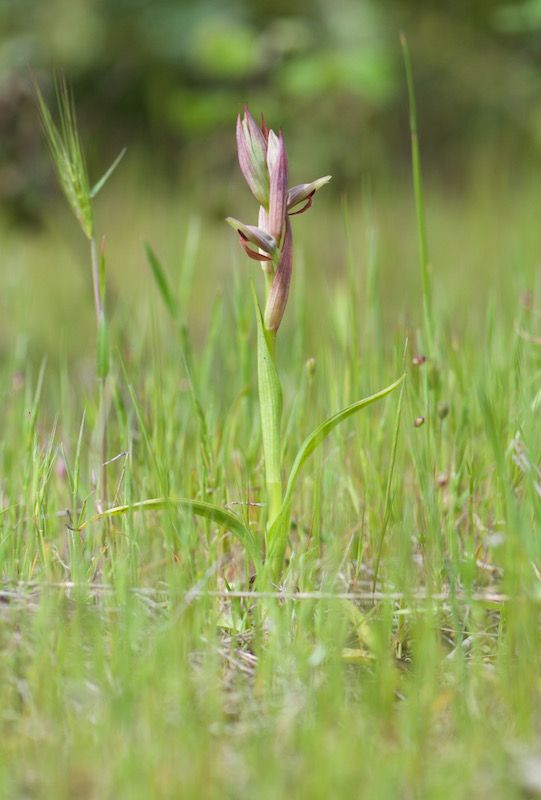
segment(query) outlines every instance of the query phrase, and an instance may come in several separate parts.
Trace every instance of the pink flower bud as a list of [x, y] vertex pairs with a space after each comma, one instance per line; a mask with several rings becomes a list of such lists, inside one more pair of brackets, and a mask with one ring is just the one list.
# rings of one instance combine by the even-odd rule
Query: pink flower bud
[[246, 107], [243, 115], [238, 117], [236, 130], [238, 154], [241, 170], [252, 192], [260, 204], [257, 226], [246, 225], [233, 218], [228, 218], [227, 222], [238, 232], [242, 246], [250, 258], [263, 262], [262, 268], [270, 282], [264, 316], [264, 323], [267, 330], [277, 331], [281, 323], [287, 302], [292, 270], [292, 234], [289, 216], [304, 212], [311, 206], [313, 194], [331, 180], [331, 176], [325, 176], [310, 183], [300, 184], [288, 190], [288, 160], [282, 130], [278, 135], [267, 127], [262, 116], [261, 128], [257, 125]]
[[282, 237], [286, 215], [287, 199], [288, 164], [286, 150], [281, 130], [278, 139], [272, 131], [269, 131], [267, 159], [270, 175], [270, 189], [269, 208], [268, 231], [279, 242]]
[[246, 107], [243, 116], [237, 116], [236, 134], [238, 157], [240, 168], [250, 189], [257, 200], [263, 205], [267, 205], [269, 201], [269, 179], [266, 160], [267, 152], [267, 144], [265, 136]]

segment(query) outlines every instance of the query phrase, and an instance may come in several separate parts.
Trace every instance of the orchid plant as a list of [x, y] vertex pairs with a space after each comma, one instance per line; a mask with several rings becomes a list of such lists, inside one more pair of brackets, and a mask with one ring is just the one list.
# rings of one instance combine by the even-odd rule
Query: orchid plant
[[292, 272], [293, 249], [290, 216], [309, 210], [314, 193], [331, 180], [331, 176], [322, 177], [315, 181], [288, 189], [288, 161], [282, 130], [278, 134], [267, 128], [263, 119], [259, 128], [246, 107], [243, 115], [238, 115], [236, 133], [239, 165], [249, 187], [259, 205], [258, 226], [246, 225], [231, 217], [226, 220], [239, 234], [240, 243], [250, 258], [260, 262], [265, 276], [266, 300], [263, 316], [257, 306], [259, 324], [259, 388], [268, 503], [268, 525], [272, 524], [278, 516], [282, 505], [282, 485], [280, 455], [280, 420], [282, 404], [282, 394], [274, 363], [276, 335], [286, 308]]
[[293, 251], [291, 216], [303, 213], [311, 207], [314, 194], [331, 180], [330, 175], [288, 188], [288, 159], [282, 130], [277, 134], [266, 126], [264, 117], [259, 127], [247, 108], [237, 117], [236, 134], [239, 165], [248, 186], [259, 205], [258, 226], [247, 225], [230, 216], [227, 221], [238, 233], [241, 245], [250, 258], [260, 262], [265, 278], [266, 299], [263, 313], [254, 292], [258, 337], [258, 385], [267, 492], [266, 551], [267, 574], [274, 582], [280, 579], [290, 525], [290, 510], [293, 490], [303, 464], [317, 446], [337, 424], [365, 406], [390, 393], [401, 383], [402, 378], [377, 394], [348, 406], [320, 425], [304, 442], [295, 460], [284, 492], [281, 457], [282, 451], [280, 434], [282, 406], [282, 390], [276, 366], [276, 336], [286, 308], [292, 275]]

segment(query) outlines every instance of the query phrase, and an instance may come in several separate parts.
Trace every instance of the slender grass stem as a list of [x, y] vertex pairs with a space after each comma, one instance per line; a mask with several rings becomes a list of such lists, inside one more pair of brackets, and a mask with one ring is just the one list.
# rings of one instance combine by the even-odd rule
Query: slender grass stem
[[423, 314], [426, 343], [431, 355], [434, 355], [435, 347], [431, 268], [429, 256], [422, 170], [419, 142], [415, 92], [410, 52], [405, 34], [401, 33], [400, 38], [403, 54], [408, 95], [413, 184], [415, 200], [423, 298]]
[[[105, 510], [107, 503], [107, 409], [106, 386], [106, 377], [98, 374], [99, 392], [98, 433], [98, 445], [99, 461], [97, 495], [99, 510]], [[100, 359], [100, 327], [105, 313], [102, 300], [102, 290], [100, 284], [100, 265], [97, 245], [95, 235], [90, 241], [92, 276], [96, 321], [96, 333], [97, 363]]]
[[102, 310], [101, 294], [100, 289], [100, 275], [98, 250], [95, 235], [90, 240], [90, 252], [91, 256], [92, 278], [94, 299], [96, 319], [96, 326], [99, 327]]
[[105, 510], [107, 506], [107, 468], [106, 464], [107, 460], [107, 419], [108, 415], [107, 408], [107, 395], [106, 378], [100, 378], [99, 381], [99, 480], [98, 489], [98, 503], [101, 509]]

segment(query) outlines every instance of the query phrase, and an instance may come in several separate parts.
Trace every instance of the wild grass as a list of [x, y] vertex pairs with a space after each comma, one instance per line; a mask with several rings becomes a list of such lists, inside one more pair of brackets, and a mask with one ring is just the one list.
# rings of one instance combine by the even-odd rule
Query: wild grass
[[[408, 371], [407, 387], [336, 429], [299, 480], [282, 584], [254, 597], [251, 562], [231, 534], [174, 506], [114, 517], [104, 539], [101, 521], [76, 531], [78, 518], [92, 519], [99, 482], [101, 409], [96, 374], [91, 278], [83, 248], [62, 205], [52, 209], [45, 230], [32, 236], [2, 229], [3, 253], [1, 500], [0, 794], [7, 797], [387, 798], [518, 798], [539, 793], [539, 620], [541, 552], [539, 448], [540, 378], [538, 255], [541, 237], [531, 205], [537, 187], [525, 177], [510, 183], [493, 175], [473, 182], [458, 199], [437, 184], [425, 188], [433, 270], [434, 333], [439, 355], [423, 360], [423, 298], [418, 266], [414, 205], [410, 190], [378, 187], [341, 207], [322, 193], [317, 212], [297, 224], [298, 258], [278, 353], [284, 398], [282, 462], [289, 465], [305, 436], [325, 417]], [[108, 237], [108, 322], [112, 347], [108, 404], [107, 483], [110, 503], [132, 505], [147, 498], [180, 496], [221, 505], [258, 530], [265, 480], [257, 402], [255, 328], [249, 282], [251, 266], [238, 254], [221, 220], [198, 219], [189, 198], [144, 190], [148, 183], [126, 164], [94, 209], [98, 226]], [[144, 255], [144, 240], [152, 242], [172, 288], [176, 314], [167, 314]]]

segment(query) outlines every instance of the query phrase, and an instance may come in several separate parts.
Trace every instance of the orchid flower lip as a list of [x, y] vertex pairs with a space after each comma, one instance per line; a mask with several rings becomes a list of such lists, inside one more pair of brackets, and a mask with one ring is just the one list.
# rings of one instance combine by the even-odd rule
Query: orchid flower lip
[[309, 194], [306, 199], [305, 205], [301, 208], [295, 211], [288, 211], [288, 216], [300, 215], [308, 210], [312, 207], [313, 201], [313, 197], [315, 193], [315, 190]]
[[[316, 192], [330, 181], [332, 176], [328, 175], [311, 182], [297, 185], [290, 188], [287, 195], [287, 203], [288, 211], [296, 206], [312, 197]], [[301, 212], [293, 212], [297, 214]]]
[[265, 262], [272, 261], [271, 256], [263, 253], [258, 252], [254, 250], [248, 246], [248, 241], [241, 231], [238, 231], [241, 245], [249, 257], [254, 260]]
[[255, 245], [270, 255], [274, 253], [277, 246], [276, 239], [265, 230], [260, 227], [245, 224], [232, 217], [227, 217], [226, 221], [230, 226], [236, 230], [243, 239]]

